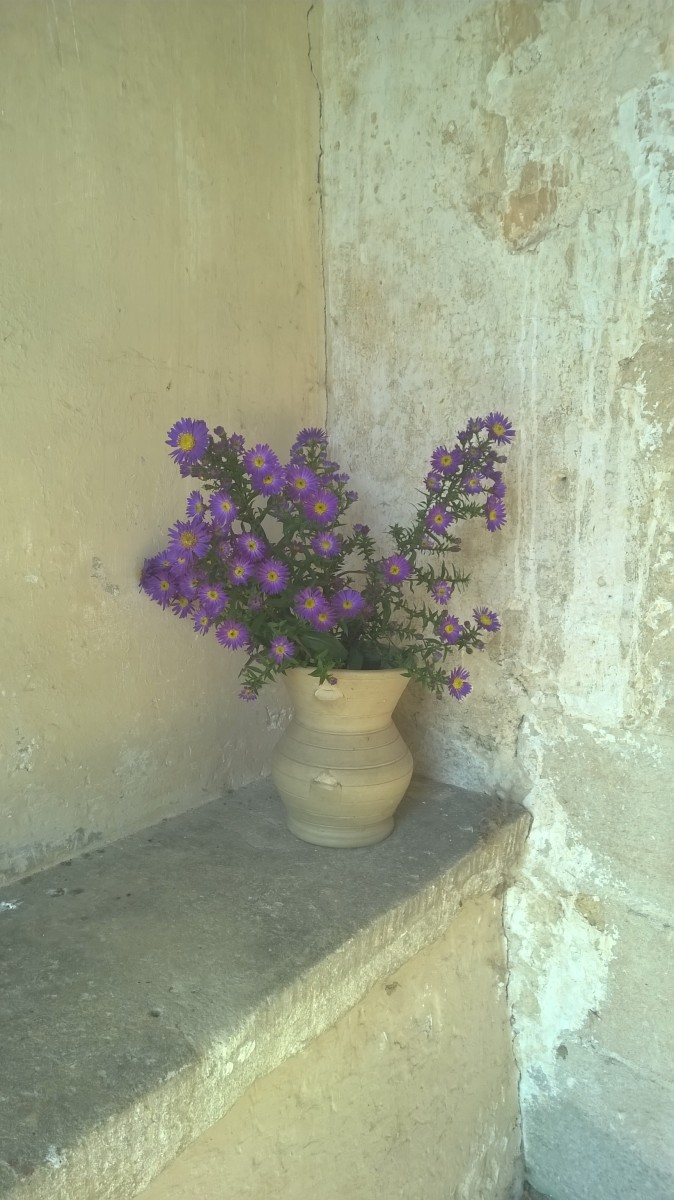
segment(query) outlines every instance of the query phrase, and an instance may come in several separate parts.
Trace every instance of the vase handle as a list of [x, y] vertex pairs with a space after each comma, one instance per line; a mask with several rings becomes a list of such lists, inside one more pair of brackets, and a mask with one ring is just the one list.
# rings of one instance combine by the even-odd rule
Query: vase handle
[[318, 701], [330, 703], [343, 698], [343, 692], [337, 687], [324, 681], [314, 692], [314, 696]]

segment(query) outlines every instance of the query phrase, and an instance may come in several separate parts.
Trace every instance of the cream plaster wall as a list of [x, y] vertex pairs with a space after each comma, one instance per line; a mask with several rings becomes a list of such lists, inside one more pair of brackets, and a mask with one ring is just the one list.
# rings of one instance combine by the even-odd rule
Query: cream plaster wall
[[501, 535], [467, 531], [463, 558], [474, 579], [458, 610], [468, 615], [475, 601], [499, 610], [505, 628], [479, 660], [469, 659], [476, 691], [467, 703], [438, 703], [410, 690], [402, 723], [422, 769], [441, 779], [526, 796], [535, 818], [523, 873], [506, 906], [526, 1156], [532, 1182], [556, 1200], [668, 1200], [674, 1192], [674, 1036], [670, 972], [674, 910], [671, 707], [667, 693], [672, 647], [670, 554], [665, 541], [672, 364], [672, 10], [668, 0], [371, 0], [323, 6], [323, 156], [329, 424], [335, 453], [354, 474], [365, 518], [378, 531], [407, 513], [431, 450], [472, 415], [503, 407], [520, 432], [508, 469], [511, 516]]
[[195, 1141], [141, 1195], [143, 1200], [263, 1200], [309, 1200], [370, 1200], [378, 1195], [409, 1200], [509, 1200], [519, 1179], [519, 1136], [516, 1083], [505, 989], [505, 961], [500, 900], [485, 896], [469, 902], [437, 943], [413, 957], [392, 977], [382, 979], [350, 1012], [296, 1056], [256, 1083], [210, 1131]]
[[323, 318], [317, 179], [319, 98], [309, 62], [306, 5], [288, 0], [0, 0], [0, 262], [1, 471], [4, 504], [0, 596], [0, 881], [195, 804], [268, 770], [268, 751], [279, 714], [280, 692], [252, 712], [236, 699], [236, 665], [217, 647], [139, 596], [136, 581], [144, 556], [162, 547], [168, 525], [181, 514], [188, 489], [167, 457], [166, 430], [182, 415], [199, 416], [287, 448], [298, 427], [325, 420]]

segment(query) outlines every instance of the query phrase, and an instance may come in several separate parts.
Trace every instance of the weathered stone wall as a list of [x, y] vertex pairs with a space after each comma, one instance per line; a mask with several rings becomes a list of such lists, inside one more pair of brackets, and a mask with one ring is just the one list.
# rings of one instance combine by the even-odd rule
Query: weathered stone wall
[[0, 174], [2, 178], [0, 336], [3, 519], [0, 630], [0, 879], [44, 865], [97, 838], [107, 839], [199, 802], [267, 771], [280, 693], [253, 713], [236, 698], [238, 662], [138, 594], [137, 576], [144, 557], [163, 548], [167, 526], [183, 514], [188, 489], [168, 457], [165, 432], [181, 416], [201, 417], [287, 449], [299, 426], [324, 421], [324, 359], [317, 181], [319, 98], [309, 62], [306, 6], [291, 0], [190, 0], [0, 0]]
[[671, 591], [664, 534], [668, 472], [664, 437], [671, 414], [672, 340], [672, 18], [669, 0], [532, 0], [525, 2], [361, 0], [326, 4], [323, 10], [323, 150], [330, 429], [336, 455], [353, 470], [368, 522], [379, 532], [408, 513], [431, 450], [472, 415], [503, 408], [519, 431], [509, 468], [509, 522], [501, 534], [467, 531], [463, 559], [474, 575], [459, 611], [484, 602], [500, 611], [504, 629], [480, 659], [469, 659], [475, 690], [469, 701], [438, 703], [410, 691], [402, 723], [422, 769], [442, 779], [525, 794], [535, 817], [524, 871], [506, 907], [527, 1161], [533, 1183], [556, 1200], [665, 1200], [674, 1193], [674, 1032], [667, 976], [671, 960], [674, 893], [671, 807], [672, 731], [666, 693]]

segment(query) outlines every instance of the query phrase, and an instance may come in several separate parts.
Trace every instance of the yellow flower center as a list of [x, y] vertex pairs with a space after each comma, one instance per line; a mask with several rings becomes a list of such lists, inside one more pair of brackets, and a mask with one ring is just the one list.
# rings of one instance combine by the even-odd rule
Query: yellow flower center
[[239, 630], [235, 628], [227, 630], [227, 637], [231, 640], [235, 640], [239, 635]]
[[310, 610], [314, 609], [316, 606], [316, 600], [310, 597], [306, 600], [304, 605], [305, 609]]
[[264, 476], [263, 477], [263, 483], [266, 485], [270, 485], [273, 480], [273, 476], [272, 474], [268, 474]]
[[455, 630], [455, 626], [451, 623], [447, 623], [444, 627], [444, 631], [450, 636]]
[[300, 477], [295, 480], [295, 487], [299, 490], [306, 489], [307, 485], [306, 479]]
[[438, 513], [433, 518], [435, 524], [439, 526], [443, 525], [444, 518], [442, 514]]
[[452, 460], [450, 455], [443, 455], [441, 458], [441, 465], [446, 466], [450, 465]]
[[207, 592], [207, 598], [212, 601], [217, 601], [219, 594], [216, 589], [209, 589]]
[[258, 455], [254, 458], [253, 463], [257, 469], [261, 469], [265, 465], [265, 461], [264, 457]]
[[497, 515], [497, 513], [495, 509], [493, 509], [488, 512], [488, 516], [490, 520], [492, 520], [496, 519]]
[[192, 433], [184, 432], [179, 436], [178, 443], [179, 449], [185, 452], [191, 451], [196, 446], [196, 438]]
[[160, 583], [160, 590], [162, 590], [166, 591], [170, 589], [170, 585], [168, 581], [164, 580], [163, 579]]
[[400, 573], [400, 569], [398, 565], [394, 564], [390, 566], [390, 574], [395, 576], [399, 574]]
[[498, 422], [493, 425], [492, 430], [493, 428], [493, 433], [497, 436], [501, 436], [505, 433], [505, 429], [504, 425]]
[[189, 601], [184, 597], [179, 597], [177, 601], [178, 605], [182, 608], [188, 607]]
[[342, 605], [343, 609], [347, 610], [352, 608], [353, 606], [352, 602], [349, 600], [344, 600]]
[[183, 531], [180, 536], [180, 544], [187, 548], [193, 548], [197, 543], [197, 535], [192, 531]]
[[323, 515], [327, 510], [327, 503], [324, 501], [318, 501], [315, 505], [315, 512], [320, 515]]
[[479, 618], [481, 625], [487, 626], [491, 624], [491, 618], [485, 614], [481, 614]]
[[272, 569], [267, 572], [267, 579], [271, 582], [276, 582], [279, 578], [279, 573]]
[[460, 690], [462, 686], [464, 681], [460, 677], [456, 677], [452, 682], [452, 687], [457, 690]]

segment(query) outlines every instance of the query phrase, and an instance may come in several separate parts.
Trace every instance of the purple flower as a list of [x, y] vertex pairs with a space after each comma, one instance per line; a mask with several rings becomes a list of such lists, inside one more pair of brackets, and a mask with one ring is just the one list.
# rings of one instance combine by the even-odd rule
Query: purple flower
[[436, 634], [442, 641], [448, 645], [453, 645], [458, 641], [463, 631], [463, 627], [457, 617], [445, 611], [441, 614], [439, 622], [436, 628]]
[[507, 418], [501, 412], [492, 412], [484, 419], [484, 426], [488, 431], [490, 439], [498, 444], [508, 444], [514, 439], [516, 432]]
[[449, 581], [443, 580], [438, 580], [431, 586], [430, 591], [433, 598], [437, 603], [443, 604], [447, 604], [453, 593], [455, 585]]
[[189, 597], [191, 600], [195, 598], [199, 589], [203, 583], [202, 577], [198, 573], [189, 571], [179, 577], [178, 584], [178, 590]]
[[294, 452], [310, 445], [327, 445], [327, 435], [322, 429], [315, 427], [308, 427], [303, 429], [299, 432], [291, 449]]
[[469, 676], [468, 671], [462, 667], [456, 667], [450, 673], [448, 679], [448, 689], [450, 693], [455, 699], [460, 700], [469, 694], [472, 690], [472, 685], [468, 682]]
[[171, 456], [179, 466], [190, 466], [198, 461], [207, 449], [209, 440], [208, 427], [203, 420], [195, 420], [184, 418], [177, 422], [169, 431], [166, 443], [172, 447]]
[[286, 470], [286, 483], [289, 491], [295, 499], [307, 498], [313, 490], [318, 486], [318, 477], [307, 467], [300, 464], [292, 464]]
[[355, 523], [353, 527], [354, 534], [361, 536], [368, 535], [370, 532], [370, 528], [367, 524]]
[[390, 583], [397, 584], [401, 584], [411, 576], [412, 572], [412, 567], [410, 562], [402, 556], [394, 554], [381, 561], [380, 566], [385, 576]]
[[435, 492], [442, 490], [443, 484], [442, 476], [438, 473], [433, 471], [427, 474], [425, 478], [425, 485], [428, 491]]
[[290, 640], [283, 636], [278, 636], [272, 640], [269, 649], [269, 656], [275, 661], [280, 663], [289, 658], [293, 657], [295, 649], [294, 645]]
[[148, 577], [147, 581], [144, 585], [144, 589], [150, 598], [160, 604], [161, 608], [166, 608], [173, 598], [176, 591], [174, 581], [168, 570], [160, 570], [155, 574]]
[[481, 475], [477, 472], [471, 472], [462, 481], [463, 490], [468, 494], [476, 494], [483, 491], [483, 480]]
[[239, 698], [244, 701], [249, 702], [257, 700], [258, 698], [257, 692], [249, 686], [244, 686], [238, 694]]
[[181, 551], [178, 547], [174, 556], [171, 560], [171, 571], [175, 579], [187, 572], [190, 568], [193, 560], [192, 556], [188, 551]]
[[189, 496], [187, 501], [186, 510], [188, 517], [202, 516], [206, 510], [206, 504], [202, 494], [198, 491], [193, 491]]
[[316, 613], [325, 610], [329, 607], [322, 592], [318, 589], [308, 587], [302, 590], [294, 597], [293, 606], [295, 612], [297, 616], [307, 620], [312, 620]]
[[351, 490], [347, 490], [344, 494], [345, 498], [349, 504], [355, 503], [358, 500], [359, 496], [358, 492]]
[[266, 496], [277, 495], [284, 490], [286, 479], [284, 470], [279, 463], [276, 467], [270, 468], [259, 475], [255, 474], [253, 480], [255, 486], [261, 495]]
[[237, 452], [239, 452], [243, 450], [245, 443], [244, 435], [236, 434], [232, 434], [229, 438], [229, 444], [231, 448]]
[[431, 507], [428, 511], [425, 518], [427, 526], [435, 533], [442, 533], [453, 523], [455, 519], [454, 515], [441, 505], [437, 504]]
[[206, 635], [212, 624], [212, 619], [205, 611], [201, 611], [193, 615], [193, 624], [195, 631], [199, 634]]
[[492, 485], [488, 490], [491, 496], [499, 498], [504, 498], [506, 491], [506, 484], [501, 478], [494, 481]]
[[214, 617], [220, 614], [226, 606], [229, 599], [223, 587], [217, 583], [208, 583], [200, 588], [198, 595], [204, 612], [210, 617]]
[[434, 470], [443, 475], [450, 475], [456, 473], [459, 469], [463, 460], [463, 453], [460, 449], [456, 447], [450, 451], [446, 446], [438, 446], [434, 451], [431, 457], [431, 464]]
[[233, 546], [231, 542], [228, 538], [223, 536], [215, 539], [212, 544], [219, 559], [224, 562], [228, 561], [231, 557], [233, 553]]
[[191, 602], [189, 598], [183, 595], [176, 595], [172, 601], [170, 606], [172, 611], [181, 619], [191, 616], [194, 610]]
[[336, 621], [336, 614], [332, 607], [326, 602], [324, 607], [316, 610], [308, 618], [311, 624], [315, 629], [320, 630], [328, 631], [333, 628]]
[[359, 615], [363, 610], [365, 606], [365, 602], [361, 593], [354, 589], [347, 587], [336, 593], [332, 600], [332, 604], [338, 615], [343, 619], [352, 619]]
[[254, 591], [248, 595], [247, 606], [250, 612], [260, 612], [264, 607], [264, 596], [258, 591]]
[[239, 510], [229, 494], [223, 491], [218, 492], [213, 493], [210, 499], [210, 510], [212, 515], [213, 521], [222, 527], [227, 527], [236, 517]]
[[309, 519], [320, 525], [328, 525], [336, 517], [339, 507], [338, 498], [332, 493], [323, 489], [319, 489], [303, 503], [304, 512]]
[[169, 555], [174, 563], [178, 556], [186, 555], [188, 563], [195, 557], [200, 558], [207, 553], [209, 546], [209, 530], [202, 517], [196, 517], [186, 522], [177, 521], [175, 525], [169, 532]]
[[245, 645], [249, 639], [249, 633], [246, 627], [243, 623], [231, 620], [228, 620], [219, 625], [216, 631], [216, 639], [221, 645], [233, 650], [238, 649]]
[[501, 627], [499, 618], [496, 613], [484, 607], [473, 609], [473, 615], [477, 624], [482, 630], [494, 632], [498, 631]]
[[476, 418], [470, 418], [467, 423], [465, 432], [468, 437], [478, 433], [485, 428], [486, 423], [484, 418], [478, 417]]
[[253, 574], [254, 566], [250, 560], [238, 557], [231, 560], [229, 564], [227, 573], [230, 583], [234, 586], [241, 586], [246, 584], [250, 579]]
[[235, 544], [238, 555], [252, 562], [257, 562], [264, 558], [266, 551], [266, 546], [264, 540], [252, 533], [241, 533], [235, 540]]
[[311, 545], [316, 554], [320, 557], [325, 558], [330, 558], [339, 554], [342, 547], [342, 541], [340, 537], [329, 531], [325, 531], [311, 539]]
[[280, 466], [278, 457], [268, 444], [258, 444], [246, 452], [243, 459], [244, 465], [249, 474], [257, 477], [264, 472], [274, 469]]
[[487, 528], [490, 532], [498, 530], [506, 523], [506, 509], [503, 499], [496, 497], [494, 498], [490, 497], [485, 506], [485, 512]]
[[288, 582], [289, 576], [289, 569], [281, 560], [269, 559], [257, 566], [255, 573], [263, 592], [270, 595], [278, 594], [284, 590]]

